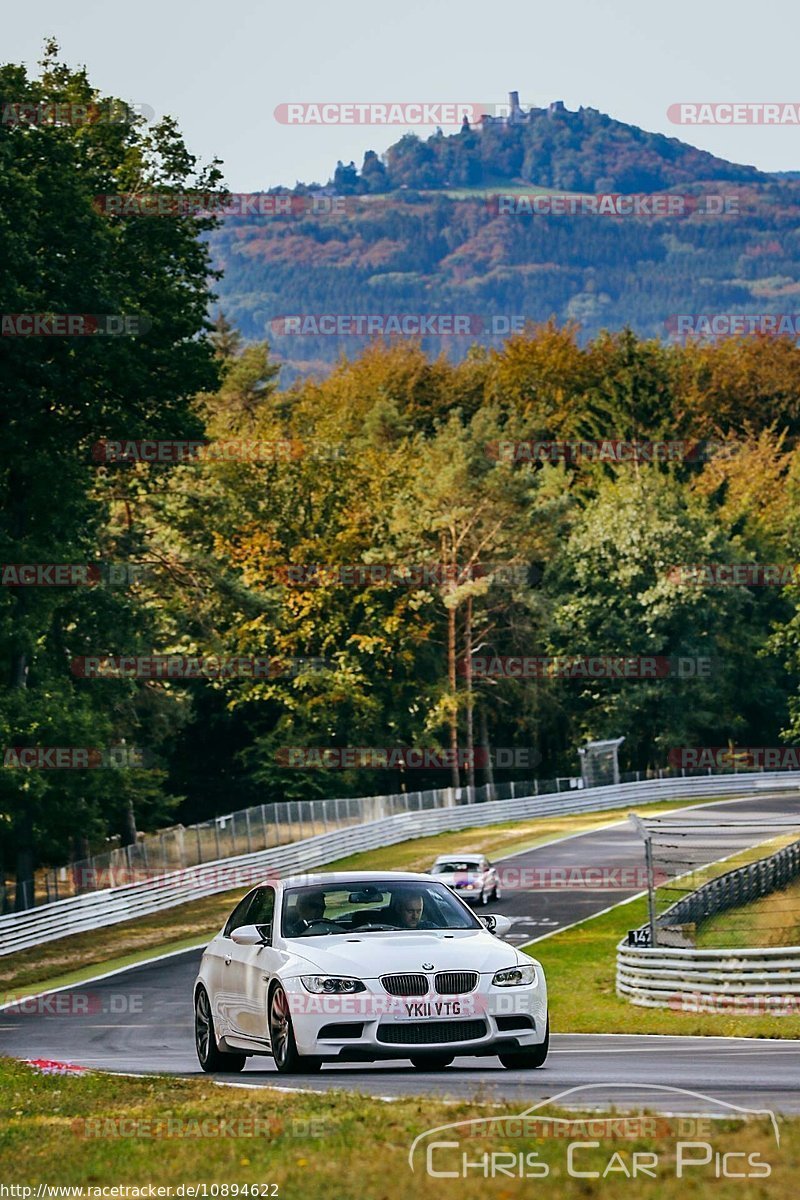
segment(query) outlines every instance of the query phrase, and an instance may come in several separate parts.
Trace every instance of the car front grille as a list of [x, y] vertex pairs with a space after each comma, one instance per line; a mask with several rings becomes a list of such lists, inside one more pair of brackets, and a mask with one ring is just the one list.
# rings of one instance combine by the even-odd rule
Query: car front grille
[[450, 1043], [474, 1040], [483, 1036], [487, 1032], [484, 1020], [466, 1020], [462, 1021], [419, 1022], [378, 1025], [377, 1040], [385, 1044], [406, 1045], [426, 1045]]
[[428, 979], [424, 974], [412, 974], [383, 975], [380, 982], [388, 993], [395, 996], [420, 996], [427, 995], [429, 988]]
[[438, 994], [445, 995], [460, 995], [473, 991], [478, 982], [478, 972], [457, 971], [455, 972], [440, 972], [435, 977], [435, 989]]

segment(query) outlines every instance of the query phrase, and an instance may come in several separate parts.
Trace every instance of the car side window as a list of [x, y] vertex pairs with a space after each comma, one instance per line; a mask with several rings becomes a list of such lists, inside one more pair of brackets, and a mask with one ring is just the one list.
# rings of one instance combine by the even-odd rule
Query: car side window
[[226, 924], [223, 931], [223, 936], [229, 937], [234, 930], [246, 924], [251, 923], [248, 919], [248, 911], [253, 899], [257, 892], [250, 892], [239, 903], [233, 911]]
[[275, 893], [273, 887], [262, 887], [257, 889], [253, 895], [250, 907], [247, 913], [247, 924], [272, 927], [274, 919], [275, 903]]

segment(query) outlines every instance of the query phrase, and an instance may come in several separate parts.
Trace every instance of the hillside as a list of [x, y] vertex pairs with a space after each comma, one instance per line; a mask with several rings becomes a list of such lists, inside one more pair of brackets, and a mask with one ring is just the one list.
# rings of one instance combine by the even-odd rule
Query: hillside
[[520, 109], [516, 93], [510, 93], [509, 116], [486, 116], [472, 128], [465, 122], [460, 133], [446, 137], [439, 131], [424, 141], [409, 133], [386, 152], [383, 170], [376, 166], [376, 156], [368, 151], [360, 172], [340, 166], [333, 180], [338, 193], [384, 191], [405, 187], [417, 189], [532, 183], [561, 190], [588, 192], [622, 192], [655, 191], [702, 181], [745, 183], [766, 179], [757, 169], [728, 162], [678, 140], [619, 122], [591, 107], [569, 112], [559, 100], [544, 109]]
[[[424, 141], [407, 134], [380, 158], [369, 150], [361, 168], [339, 165], [326, 189], [296, 188], [289, 215], [228, 218], [211, 239], [215, 261], [226, 273], [219, 288], [221, 308], [248, 338], [268, 339], [284, 368], [284, 382], [309, 371], [324, 372], [343, 354], [359, 354], [368, 335], [317, 332], [319, 314], [364, 318], [406, 314], [459, 314], [468, 316], [469, 337], [439, 331], [422, 339], [426, 350], [461, 358], [472, 341], [498, 345], [502, 335], [525, 321], [577, 321], [584, 337], [628, 325], [645, 336], [668, 337], [675, 313], [792, 312], [799, 290], [800, 181], [718, 159], [683, 142], [626, 125], [589, 108], [574, 113], [552, 106], [522, 114], [521, 109], [446, 138], [440, 132]], [[661, 198], [628, 215], [590, 211], [599, 194], [646, 193]], [[533, 192], [583, 194], [589, 199], [564, 211], [533, 211]], [[288, 332], [282, 317], [310, 314], [305, 333]], [[523, 193], [514, 205], [496, 197]]]

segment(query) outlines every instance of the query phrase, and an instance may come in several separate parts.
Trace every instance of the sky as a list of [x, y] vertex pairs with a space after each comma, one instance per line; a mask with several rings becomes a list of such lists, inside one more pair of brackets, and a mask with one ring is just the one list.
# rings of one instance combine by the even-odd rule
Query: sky
[[2, 61], [24, 62], [35, 74], [45, 37], [55, 35], [69, 64], [86, 66], [100, 91], [175, 117], [191, 151], [203, 162], [221, 157], [228, 188], [243, 192], [302, 182], [327, 182], [338, 160], [361, 162], [367, 148], [381, 152], [408, 130], [406, 126], [286, 125], [275, 119], [275, 107], [288, 103], [505, 103], [510, 89], [518, 90], [523, 107], [561, 98], [570, 109], [589, 105], [625, 122], [685, 140], [725, 158], [770, 170], [800, 170], [800, 126], [680, 126], [667, 119], [668, 106], [682, 102], [800, 102], [796, 68], [800, 10], [797, 0], [670, 0], [665, 5], [631, 0], [573, 0], [554, 4], [533, 0], [495, 6], [484, 0], [405, 0], [392, 6], [378, 0], [292, 0], [235, 0], [227, 5], [219, 0], [139, 0], [134, 4], [111, 4], [106, 0], [40, 0], [27, 6], [6, 1], [2, 18]]

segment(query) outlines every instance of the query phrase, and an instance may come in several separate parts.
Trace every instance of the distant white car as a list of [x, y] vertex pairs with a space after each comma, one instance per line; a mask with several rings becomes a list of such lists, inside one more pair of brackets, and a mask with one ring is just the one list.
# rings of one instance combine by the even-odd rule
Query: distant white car
[[477, 853], [457, 853], [441, 855], [437, 858], [430, 870], [431, 874], [456, 891], [462, 899], [485, 905], [490, 901], [500, 899], [499, 879], [495, 868], [484, 855]]
[[201, 1067], [207, 1072], [240, 1071], [249, 1055], [271, 1055], [279, 1072], [315, 1071], [323, 1061], [370, 1061], [404, 1057], [421, 1069], [443, 1069], [458, 1055], [497, 1055], [508, 1068], [539, 1068], [546, 1059], [549, 1042], [547, 991], [542, 965], [493, 935], [511, 927], [505, 916], [478, 918], [446, 885], [430, 876], [406, 873], [352, 872], [302, 876], [256, 886], [242, 899], [204, 953], [194, 988], [196, 1048]]

